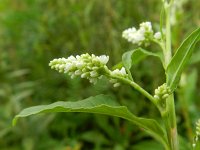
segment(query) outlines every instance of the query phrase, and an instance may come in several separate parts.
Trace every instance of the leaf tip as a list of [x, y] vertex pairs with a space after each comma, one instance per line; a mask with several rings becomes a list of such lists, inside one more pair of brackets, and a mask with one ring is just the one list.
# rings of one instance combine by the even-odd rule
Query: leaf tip
[[12, 120], [12, 126], [15, 126], [17, 124], [18, 118], [17, 116], [13, 118], [15, 119]]

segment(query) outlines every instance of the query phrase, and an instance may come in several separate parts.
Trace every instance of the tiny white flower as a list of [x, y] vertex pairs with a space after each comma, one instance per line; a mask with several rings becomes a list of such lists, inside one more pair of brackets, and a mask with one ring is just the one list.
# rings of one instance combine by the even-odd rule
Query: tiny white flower
[[69, 59], [67, 60], [72, 61], [76, 61], [76, 58], [73, 56], [71, 56], [67, 58]]
[[[112, 71], [110, 71], [110, 74], [114, 76], [119, 76], [120, 77], [127, 78], [128, 77], [128, 73], [127, 75], [125, 68], [123, 67], [119, 70], [120, 69], [116, 69]], [[113, 78], [112, 77], [109, 81], [114, 84], [112, 85], [115, 87], [121, 86], [120, 85], [120, 84], [118, 80], [119, 79]]]
[[112, 86], [117, 87], [121, 86], [120, 85], [120, 83], [116, 83]]
[[118, 73], [119, 75], [119, 69], [114, 69], [116, 70], [112, 71], [112, 73], [117, 75]]
[[76, 67], [81, 68], [85, 65], [84, 64], [82, 61], [80, 61], [76, 63]]
[[157, 89], [155, 89], [155, 95], [158, 95], [159, 94], [159, 90]]
[[103, 55], [98, 57], [99, 61], [103, 64], [107, 64], [108, 60], [109, 60], [109, 56]]
[[194, 149], [196, 146], [196, 144], [194, 143], [192, 145]]
[[65, 70], [64, 68], [65, 72], [65, 73], [69, 71], [69, 69], [70, 71], [73, 66], [73, 64], [67, 63], [65, 66]]
[[130, 42], [132, 42], [132, 41], [137, 30], [135, 29], [137, 28], [131, 27], [133, 28], [129, 28], [123, 31], [122, 36], [122, 37], [126, 39]]
[[99, 76], [97, 72], [95, 71], [91, 71], [90, 74], [91, 77], [98, 77]]
[[75, 75], [81, 75], [82, 73], [82, 71], [78, 70], [76, 70], [75, 73]]
[[154, 97], [157, 101], [158, 100], [160, 99], [158, 95], [154, 95]]
[[81, 78], [86, 78], [91, 74], [88, 72], [84, 73], [82, 73], [81, 76]]
[[122, 67], [120, 71], [122, 73], [120, 74], [126, 75], [126, 71], [124, 67]]
[[119, 70], [120, 69], [115, 69], [115, 70], [110, 73], [117, 76], [119, 76], [126, 77], [127, 75], [126, 71], [124, 67], [123, 67]]
[[144, 33], [147, 32], [153, 32], [151, 22], [144, 22], [140, 24], [140, 29], [138, 29], [144, 32]]
[[161, 32], [157, 32], [154, 34], [154, 38], [158, 40], [162, 39], [161, 38]]
[[80, 59], [80, 56], [78, 55], [76, 55], [76, 59]]

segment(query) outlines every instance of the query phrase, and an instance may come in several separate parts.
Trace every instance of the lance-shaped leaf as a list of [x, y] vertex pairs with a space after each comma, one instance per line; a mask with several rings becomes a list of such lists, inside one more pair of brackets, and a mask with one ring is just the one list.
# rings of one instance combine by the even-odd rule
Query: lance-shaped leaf
[[187, 64], [191, 56], [196, 43], [200, 40], [200, 28], [198, 28], [198, 29], [191, 33], [183, 42], [176, 52], [169, 64], [166, 71], [167, 79], [167, 83], [169, 87], [170, 87], [173, 92], [177, 86], [177, 85], [179, 82], [181, 74], [184, 68]]
[[93, 113], [102, 114], [119, 117], [127, 120], [133, 123], [142, 128], [156, 139], [166, 146], [167, 144], [166, 135], [162, 128], [156, 121], [152, 119], [148, 119], [137, 117], [130, 112], [125, 106], [121, 106], [114, 101], [110, 96], [100, 95], [97, 96], [88, 98], [80, 101], [72, 102], [65, 102], [61, 101], [57, 102], [47, 105], [34, 106], [34, 107], [27, 108], [21, 111], [13, 120], [13, 125], [15, 125], [18, 119], [18, 118], [25, 117], [36, 114], [40, 113], [55, 112], [78, 112]]
[[129, 70], [133, 64], [136, 64], [143, 59], [148, 56], [154, 56], [160, 58], [162, 61], [161, 56], [161, 55], [150, 52], [147, 51], [141, 48], [137, 48], [139, 49], [135, 49], [124, 53], [122, 57], [122, 62], [124, 66], [127, 69], [125, 70]]

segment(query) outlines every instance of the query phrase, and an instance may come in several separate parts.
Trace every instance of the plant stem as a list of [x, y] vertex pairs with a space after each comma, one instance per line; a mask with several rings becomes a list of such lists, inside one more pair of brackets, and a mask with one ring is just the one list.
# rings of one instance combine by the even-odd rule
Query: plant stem
[[[166, 113], [162, 116], [164, 121], [168, 138], [168, 140], [170, 147], [171, 150], [178, 150], [178, 136], [177, 132], [176, 117], [174, 101], [174, 97], [173, 92], [166, 100]], [[173, 0], [171, 0], [170, 3], [166, 2], [165, 1], [164, 7], [165, 5], [166, 24], [166, 42], [165, 47], [166, 45], [164, 52], [165, 63], [166, 69], [171, 60], [172, 55], [171, 52], [171, 25], [170, 20], [171, 8]]]
[[176, 118], [174, 102], [174, 97], [172, 93], [167, 99], [166, 103], [167, 105], [166, 112], [163, 116], [164, 121], [167, 132], [168, 140], [170, 147], [171, 150], [178, 150], [178, 138], [177, 131]]
[[138, 91], [143, 95], [149, 99], [156, 107], [158, 107], [157, 103], [153, 96], [150, 94], [140, 86], [136, 83], [135, 82], [130, 80], [131, 79], [123, 78], [125, 77], [116, 76], [109, 74], [108, 76], [112, 78], [118, 79], [119, 80], [131, 86]]
[[130, 70], [126, 70], [128, 74], [130, 80], [133, 81], [133, 78], [131, 73]]
[[172, 56], [171, 51], [171, 31], [170, 16], [170, 9], [171, 11], [170, 6], [172, 5], [166, 4], [165, 5], [166, 21], [166, 44], [165, 44], [166, 46], [164, 52], [165, 62], [165, 66], [167, 67], [171, 59], [171, 54]]

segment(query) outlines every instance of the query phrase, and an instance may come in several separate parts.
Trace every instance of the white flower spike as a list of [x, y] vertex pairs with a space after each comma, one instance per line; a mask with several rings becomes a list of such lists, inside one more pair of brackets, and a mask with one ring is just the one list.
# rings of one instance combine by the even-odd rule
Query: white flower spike
[[60, 72], [67, 73], [73, 78], [76, 76], [81, 76], [81, 78], [87, 78], [92, 83], [96, 83], [97, 79], [101, 77], [100, 71], [104, 69], [104, 67], [108, 67], [106, 65], [109, 59], [109, 56], [104, 55], [100, 56], [95, 56], [93, 53], [92, 55], [86, 54], [79, 55], [75, 56], [77, 57], [71, 56], [66, 59], [67, 58], [61, 58], [52, 60], [49, 64], [50, 67], [51, 65], [51, 68], [56, 70]]
[[154, 39], [159, 40], [161, 40], [161, 34], [160, 32], [156, 32], [154, 35], [154, 31], [153, 31], [151, 22], [145, 22], [141, 23], [139, 28], [137, 31], [135, 27], [130, 28], [123, 31], [122, 36], [124, 38], [129, 42], [130, 42], [139, 46], [144, 45], [149, 45], [150, 41]]
[[153, 32], [151, 22], [144, 22], [140, 24], [140, 27], [137, 31], [135, 27], [130, 28], [125, 30], [124, 32], [123, 30], [122, 37], [129, 41], [130, 42], [134, 44], [141, 45], [147, 43], [148, 43], [150, 37], [151, 39], [153, 35]]
[[99, 56], [95, 56], [93, 53], [92, 55], [86, 54], [79, 55], [75, 56], [77, 57], [71, 56], [67, 58], [60, 58], [50, 61], [49, 66], [51, 66], [51, 68], [56, 70], [60, 72], [61, 73], [65, 73], [69, 74], [73, 79], [76, 76], [80, 76], [81, 78], [85, 78], [89, 80], [92, 83], [96, 83], [98, 79], [102, 78], [103, 74], [104, 75], [110, 78], [112, 83], [114, 87], [118, 87], [120, 84], [118, 80], [111, 77], [111, 76], [118, 77], [122, 77], [127, 78], [128, 76], [124, 67], [123, 67], [119, 70], [120, 69], [113, 70], [115, 71], [110, 71], [106, 65], [109, 59], [109, 56], [103, 55]]

